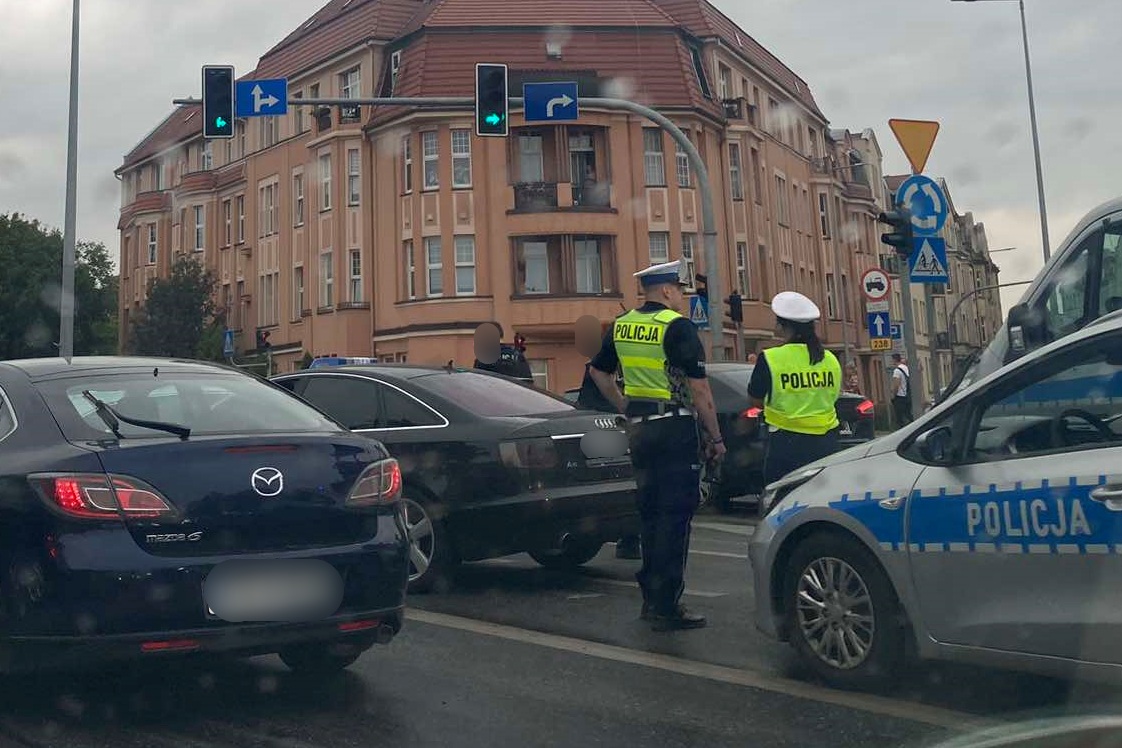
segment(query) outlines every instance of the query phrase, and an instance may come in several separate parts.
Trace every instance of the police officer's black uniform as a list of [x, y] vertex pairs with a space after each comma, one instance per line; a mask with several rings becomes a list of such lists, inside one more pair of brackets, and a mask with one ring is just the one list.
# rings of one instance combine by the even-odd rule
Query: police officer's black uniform
[[528, 362], [522, 352], [512, 346], [501, 345], [499, 358], [495, 362], [487, 364], [475, 359], [473, 367], [478, 370], [491, 372], [519, 379], [528, 383], [533, 383], [533, 377]]

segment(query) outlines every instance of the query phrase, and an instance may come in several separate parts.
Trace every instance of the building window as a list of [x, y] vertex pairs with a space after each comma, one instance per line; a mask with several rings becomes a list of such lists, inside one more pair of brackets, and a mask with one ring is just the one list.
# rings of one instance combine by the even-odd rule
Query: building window
[[778, 103], [773, 99], [768, 97], [768, 118], [766, 126], [767, 131], [773, 135], [779, 135], [778, 129], [780, 128], [780, 108]]
[[[341, 74], [339, 78], [340, 92], [340, 99], [353, 99], [361, 96], [361, 79], [360, 68], [356, 67]], [[360, 106], [342, 106], [340, 110], [340, 123], [357, 122], [360, 118]]]
[[828, 239], [831, 235], [830, 231], [829, 208], [829, 201], [826, 193], [818, 193], [818, 207], [821, 236]]
[[395, 89], [401, 65], [401, 60], [402, 54], [401, 50], [397, 50], [391, 53], [391, 60], [390, 71], [391, 75], [390, 82], [390, 96], [392, 96]]
[[240, 159], [246, 157], [246, 126], [244, 122], [239, 122], [236, 127], [237, 143], [237, 158]]
[[324, 154], [319, 157], [320, 177], [321, 209], [322, 211], [330, 210], [332, 205], [331, 185], [332, 179], [332, 167], [330, 154]]
[[669, 234], [665, 232], [653, 232], [649, 234], [649, 254], [650, 264], [654, 265], [669, 262]]
[[424, 177], [423, 187], [427, 190], [439, 188], [439, 165], [438, 161], [439, 155], [438, 134], [433, 130], [422, 133]]
[[440, 237], [425, 237], [424, 242], [427, 278], [427, 295], [431, 297], [443, 295], [443, 276], [442, 245]]
[[693, 65], [703, 96], [708, 99], [712, 99], [712, 92], [709, 85], [702, 60], [700, 52], [697, 48], [691, 47], [690, 51]]
[[737, 242], [736, 247], [736, 257], [737, 265], [736, 269], [737, 279], [737, 290], [742, 297], [751, 298], [750, 290], [748, 252], [747, 244], [743, 242]]
[[240, 244], [245, 242], [245, 199], [243, 194], [236, 197], [237, 209], [237, 218], [238, 222], [237, 237], [237, 242]]
[[[296, 136], [305, 132], [305, 112], [303, 106], [298, 105], [293, 107], [294, 119], [294, 129]], [[296, 99], [303, 99], [303, 91], [297, 91], [293, 93], [292, 97]]]
[[647, 186], [666, 186], [664, 161], [662, 130], [658, 128], [643, 128], [645, 180]]
[[809, 155], [814, 158], [818, 158], [820, 152], [817, 131], [812, 127], [808, 127], [807, 133], [808, 139]]
[[212, 141], [206, 140], [200, 152], [200, 161], [199, 168], [203, 171], [210, 171], [213, 167], [213, 156]]
[[776, 194], [776, 214], [778, 225], [788, 226], [790, 221], [789, 208], [789, 197], [786, 190], [786, 179], [777, 175], [775, 176]]
[[326, 250], [320, 254], [320, 307], [330, 307], [334, 305], [334, 271], [333, 250]]
[[754, 198], [756, 203], [762, 205], [763, 203], [763, 194], [762, 169], [759, 152], [755, 147], [750, 149], [751, 164], [750, 164], [753, 174]]
[[831, 319], [838, 319], [837, 298], [837, 292], [835, 278], [833, 273], [826, 273], [826, 287], [827, 307], [828, 317]]
[[730, 69], [723, 64], [718, 64], [718, 70], [719, 78], [718, 82], [719, 90], [719, 95], [721, 99], [728, 99], [732, 98], [733, 89], [732, 80], [732, 74]]
[[406, 298], [411, 300], [416, 298], [416, 269], [413, 240], [406, 240], [403, 244]]
[[548, 370], [548, 361], [544, 360], [529, 360], [528, 362], [532, 377], [534, 386], [543, 390], [548, 390], [549, 383]]
[[259, 276], [259, 299], [258, 324], [262, 327], [275, 326], [279, 320], [279, 299], [277, 294], [279, 279], [279, 273], [274, 272]]
[[194, 245], [195, 251], [202, 251], [205, 247], [205, 206], [194, 206], [195, 234], [195, 243]]
[[302, 226], [305, 222], [305, 202], [303, 173], [293, 175], [294, 214], [294, 226]]
[[476, 294], [475, 244], [473, 236], [457, 236], [454, 239], [456, 295], [469, 296]]
[[362, 257], [361, 250], [353, 249], [349, 253], [349, 301], [357, 303], [363, 301], [362, 266]]
[[574, 246], [576, 258], [576, 292], [583, 294], [598, 294], [604, 292], [601, 276], [601, 253], [599, 240], [594, 239], [579, 239], [574, 241]]
[[223, 246], [230, 246], [232, 242], [232, 207], [230, 199], [222, 202], [223, 220]]
[[793, 265], [789, 262], [782, 262], [783, 276], [783, 281], [785, 285], [784, 290], [795, 290], [795, 279]]
[[158, 251], [157, 228], [157, 224], [153, 223], [148, 225], [147, 256], [147, 264], [152, 265], [156, 264]]
[[348, 165], [348, 205], [355, 206], [360, 203], [361, 191], [361, 174], [360, 151], [357, 149], [350, 149], [347, 151]]
[[294, 295], [293, 300], [294, 304], [292, 316], [294, 320], [301, 318], [305, 305], [305, 287], [304, 270], [303, 266], [298, 266], [294, 268], [293, 283], [293, 291]]
[[403, 170], [403, 189], [406, 194], [411, 193], [413, 189], [413, 163], [411, 143], [411, 136], [407, 135], [402, 138]]
[[769, 299], [771, 296], [769, 276], [767, 269], [770, 266], [766, 246], [760, 243], [757, 248], [758, 252], [758, 265], [761, 269], [760, 284], [762, 298]]
[[535, 133], [519, 134], [518, 142], [519, 146], [519, 171], [520, 183], [525, 184], [539, 183], [544, 181], [544, 164], [543, 139], [541, 135]]
[[739, 143], [729, 143], [729, 168], [731, 191], [731, 195], [734, 200], [743, 200], [743, 192], [741, 158], [741, 152]]
[[259, 237], [265, 237], [274, 235], [278, 232], [277, 215], [277, 201], [278, 185], [271, 184], [259, 189]]
[[272, 116], [266, 116], [261, 118], [261, 138], [262, 148], [267, 148], [276, 144], [278, 137], [277, 118]]
[[524, 294], [549, 294], [549, 263], [547, 242], [542, 241], [523, 241], [521, 245], [521, 261], [524, 268], [525, 283]]
[[470, 187], [472, 183], [471, 152], [470, 130], [464, 129], [453, 129], [451, 133], [452, 165], [453, 169], [453, 188]]
[[676, 143], [676, 173], [678, 186], [682, 188], [690, 188], [692, 183], [689, 158], [687, 153], [680, 145]]
[[696, 235], [691, 233], [682, 233], [682, 256], [685, 266], [687, 285], [688, 290], [694, 290], [696, 270]]

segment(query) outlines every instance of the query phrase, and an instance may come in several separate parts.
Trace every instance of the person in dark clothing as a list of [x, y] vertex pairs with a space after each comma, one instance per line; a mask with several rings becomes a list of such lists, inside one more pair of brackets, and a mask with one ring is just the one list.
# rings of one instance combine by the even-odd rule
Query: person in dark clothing
[[[591, 363], [590, 374], [603, 394], [627, 417], [641, 523], [642, 566], [636, 577], [644, 597], [642, 616], [657, 632], [705, 627], [706, 617], [693, 613], [680, 603], [688, 552], [691, 520], [700, 503], [700, 473], [702, 460], [719, 459], [726, 453], [706, 372], [704, 348], [694, 325], [680, 311], [685, 304], [680, 277], [681, 260], [651, 267], [636, 274], [644, 288], [646, 304], [619, 317]], [[624, 392], [619, 391], [615, 377], [618, 370], [623, 372]], [[704, 451], [700, 426], [705, 430]]]
[[502, 326], [497, 322], [482, 323], [475, 331], [475, 345], [476, 359], [473, 365], [474, 369], [490, 372], [518, 379], [529, 384], [533, 384], [533, 376], [527, 360], [519, 348], [501, 343], [504, 333]]
[[[600, 390], [591, 374], [592, 362], [588, 361], [585, 365], [585, 371], [576, 403], [578, 408], [607, 413], [618, 414], [617, 409]], [[575, 327], [576, 347], [579, 352], [590, 359], [598, 353], [601, 343], [602, 328], [599, 319], [589, 314], [578, 319]], [[629, 535], [617, 540], [615, 554], [617, 558], [631, 560], [641, 559], [641, 541], [639, 535]]]

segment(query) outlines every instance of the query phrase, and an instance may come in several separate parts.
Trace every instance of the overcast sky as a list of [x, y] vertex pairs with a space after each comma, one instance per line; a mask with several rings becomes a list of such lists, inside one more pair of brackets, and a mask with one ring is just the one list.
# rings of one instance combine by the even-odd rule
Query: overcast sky
[[[1019, 21], [1016, 1], [956, 2], [949, 0], [716, 0], [719, 7], [808, 81], [832, 127], [874, 128], [885, 153], [887, 173], [903, 173], [908, 167], [886, 123], [892, 117], [940, 120], [942, 127], [926, 172], [947, 178], [958, 211], [972, 210], [987, 227], [991, 248], [1017, 246], [1017, 251], [995, 255], [1005, 282], [1030, 278], [1042, 263], [1036, 191]], [[119, 185], [112, 173], [126, 152], [170, 111], [172, 97], [199, 95], [199, 67], [205, 63], [233, 63], [240, 72], [254, 68], [258, 56], [322, 6], [322, 0], [83, 0], [78, 233], [81, 238], [101, 240], [116, 252]], [[1055, 250], [1081, 215], [1095, 205], [1122, 193], [1122, 103], [1116, 71], [1122, 70], [1121, 0], [1026, 0], [1052, 243]], [[70, 0], [0, 0], [0, 212], [18, 211], [60, 227], [63, 221], [70, 24]], [[1005, 294], [1006, 303], [1020, 295], [1017, 289]]]

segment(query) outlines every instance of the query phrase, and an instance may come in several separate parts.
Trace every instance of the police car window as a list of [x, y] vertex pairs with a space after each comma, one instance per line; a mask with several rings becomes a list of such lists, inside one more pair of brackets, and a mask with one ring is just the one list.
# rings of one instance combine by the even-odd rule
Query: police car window
[[443, 421], [427, 407], [413, 398], [387, 386], [380, 386], [382, 393], [384, 408], [382, 422], [384, 428], [401, 428], [435, 426], [442, 425]]
[[1062, 265], [1045, 298], [1045, 307], [1047, 316], [1048, 330], [1053, 339], [1059, 338], [1080, 328], [1085, 322], [1085, 313], [1089, 250], [1095, 242], [1101, 241], [1101, 234], [1096, 233], [1081, 244], [1077, 249], [1075, 255]]
[[1104, 315], [1122, 309], [1122, 222], [1110, 225], [1104, 234], [1101, 263], [1101, 276], [1099, 296], [1099, 316]]
[[14, 431], [16, 424], [14, 415], [6, 398], [2, 392], [0, 392], [0, 440], [2, 440]]
[[361, 377], [339, 376], [315, 376], [309, 377], [301, 396], [306, 400], [351, 430], [380, 428], [380, 408], [378, 387], [377, 383]]
[[1109, 445], [1122, 445], [1122, 358], [1111, 350], [1122, 348], [1122, 337], [1115, 336], [1090, 347], [1082, 344], [1045, 363], [1011, 389], [999, 389], [981, 414], [970, 451], [974, 461], [996, 460], [1049, 452], [1067, 452]]

